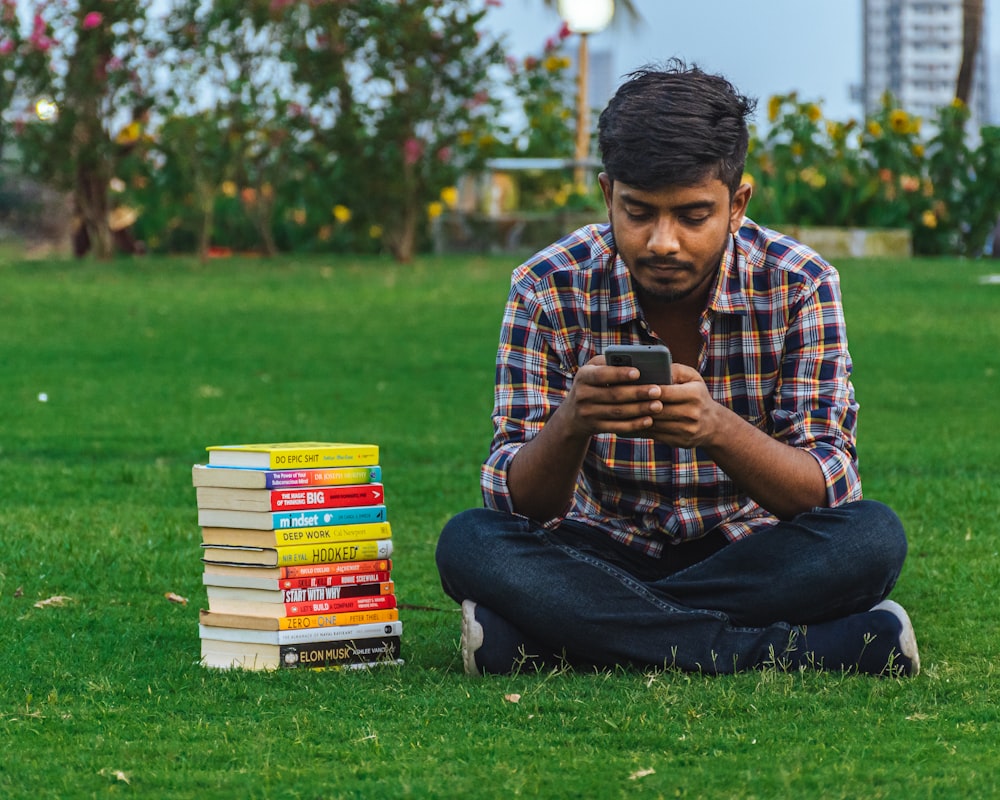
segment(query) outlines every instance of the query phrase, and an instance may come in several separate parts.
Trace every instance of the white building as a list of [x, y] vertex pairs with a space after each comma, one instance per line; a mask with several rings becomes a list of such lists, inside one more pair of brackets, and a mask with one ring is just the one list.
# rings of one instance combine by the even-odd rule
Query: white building
[[[862, 98], [866, 113], [880, 108], [883, 93], [889, 90], [903, 109], [926, 119], [933, 119], [938, 108], [953, 101], [962, 55], [962, 0], [863, 0], [863, 77]], [[982, 38], [976, 60], [970, 104], [974, 126], [989, 122], [988, 49], [985, 45], [987, 25], [984, 19]]]

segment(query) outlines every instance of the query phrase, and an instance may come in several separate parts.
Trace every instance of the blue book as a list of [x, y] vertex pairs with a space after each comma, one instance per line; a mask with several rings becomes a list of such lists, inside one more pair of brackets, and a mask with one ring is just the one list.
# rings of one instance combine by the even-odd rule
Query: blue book
[[257, 530], [283, 530], [383, 522], [387, 522], [387, 510], [385, 505], [372, 505], [340, 508], [312, 509], [298, 511], [276, 512], [243, 511], [210, 509], [199, 509], [198, 520], [200, 526], [209, 527], [243, 528]]

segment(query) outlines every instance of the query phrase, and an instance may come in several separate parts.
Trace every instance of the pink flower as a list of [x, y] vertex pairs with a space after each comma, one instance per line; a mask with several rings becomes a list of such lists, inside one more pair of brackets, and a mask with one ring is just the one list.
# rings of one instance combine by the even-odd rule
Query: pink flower
[[99, 27], [103, 22], [103, 15], [99, 12], [93, 11], [86, 14], [83, 19], [82, 26], [84, 30], [90, 30]]
[[557, 35], [560, 40], [564, 40], [572, 35], [567, 22], [563, 21], [562, 25]]
[[444, 163], [448, 163], [451, 158], [451, 148], [447, 146], [442, 146], [437, 152], [436, 156], [439, 162]]
[[15, 48], [15, 44], [13, 40], [9, 39], [5, 39], [0, 45], [0, 55], [7, 55], [11, 53]]
[[502, 7], [502, 0], [486, 0], [485, 6], [490, 7], [490, 6], [494, 7]]
[[403, 145], [404, 163], [410, 166], [418, 162], [423, 153], [423, 144], [418, 140], [411, 137], [406, 140]]

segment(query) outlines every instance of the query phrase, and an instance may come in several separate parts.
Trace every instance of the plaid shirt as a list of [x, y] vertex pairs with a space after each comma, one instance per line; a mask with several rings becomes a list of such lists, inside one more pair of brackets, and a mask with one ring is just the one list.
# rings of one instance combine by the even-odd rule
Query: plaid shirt
[[[779, 441], [811, 453], [820, 465], [826, 480], [828, 502], [832, 507], [862, 497], [854, 446], [857, 412], [837, 272], [811, 249], [747, 219], [723, 256], [718, 278], [699, 322], [703, 343], [698, 368], [712, 397]], [[514, 512], [506, 480], [508, 467], [521, 445], [535, 436], [566, 396], [578, 368], [613, 344], [650, 344], [658, 341], [648, 330], [625, 264], [617, 255], [609, 224], [585, 226], [515, 269], [503, 320], [497, 359], [493, 443], [480, 475], [485, 506]], [[733, 541], [776, 523], [777, 518], [757, 505], [701, 450], [673, 448], [648, 439], [602, 434], [592, 437], [571, 505], [563, 517], [545, 523], [552, 526], [567, 518], [604, 529], [612, 537], [658, 558], [665, 544], [695, 539], [716, 528]]]

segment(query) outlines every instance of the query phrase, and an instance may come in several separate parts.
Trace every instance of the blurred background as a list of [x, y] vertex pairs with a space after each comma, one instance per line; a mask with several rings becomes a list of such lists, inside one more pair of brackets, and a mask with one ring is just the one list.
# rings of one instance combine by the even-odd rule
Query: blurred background
[[357, 0], [319, 3], [297, 0], [0, 0], [0, 243], [26, 257], [106, 258], [152, 253], [224, 257], [241, 253], [385, 254], [403, 263], [428, 252], [531, 252], [578, 225], [604, 220], [593, 131], [598, 113], [627, 72], [675, 57], [725, 76], [758, 101], [745, 179], [754, 185], [753, 218], [830, 248], [830, 256], [879, 254], [850, 243], [874, 241], [888, 255], [999, 254], [1000, 130], [998, 0], [770, 0], [756, 4], [727, 0], [683, 4], [660, 0]]

